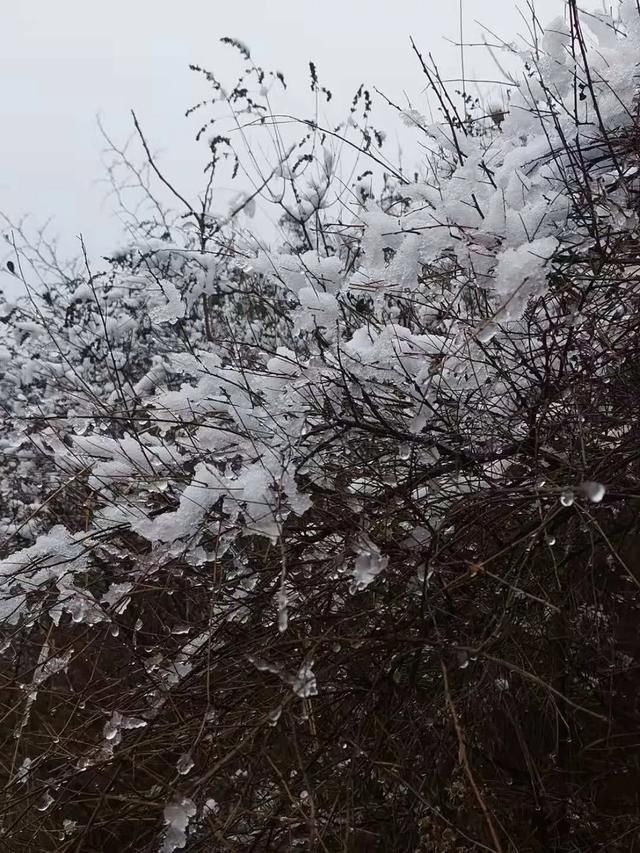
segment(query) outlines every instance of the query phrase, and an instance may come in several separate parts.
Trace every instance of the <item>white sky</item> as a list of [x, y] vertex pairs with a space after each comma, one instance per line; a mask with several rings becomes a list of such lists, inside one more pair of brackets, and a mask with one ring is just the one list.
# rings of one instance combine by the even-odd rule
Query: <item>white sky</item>
[[[107, 253], [121, 231], [106, 197], [101, 160], [103, 145], [96, 123], [97, 113], [115, 140], [124, 141], [131, 131], [130, 108], [135, 108], [154, 150], [161, 153], [163, 166], [179, 185], [196, 190], [202, 154], [192, 141], [195, 124], [183, 119], [185, 108], [208, 94], [203, 81], [187, 69], [188, 62], [200, 63], [223, 78], [229, 63], [237, 63], [234, 53], [219, 43], [220, 36], [231, 35], [247, 43], [256, 62], [267, 69], [282, 70], [289, 84], [289, 112], [309, 116], [312, 102], [308, 87], [308, 60], [316, 62], [322, 82], [334, 91], [336, 124], [360, 82], [376, 86], [403, 105], [406, 90], [415, 108], [426, 110], [425, 96], [420, 93], [426, 84], [408, 44], [411, 34], [424, 52], [432, 51], [445, 77], [459, 77], [459, 52], [444, 39], [458, 40], [458, 0], [117, 0], [7, 0], [2, 5], [2, 47], [0, 59], [0, 209], [14, 219], [28, 212], [38, 224], [53, 216], [55, 230], [68, 239], [82, 231], [91, 253]], [[513, 0], [464, 0], [464, 32], [466, 41], [479, 41], [480, 31], [475, 18], [510, 41], [526, 31], [523, 20]], [[466, 76], [495, 77], [497, 73], [484, 49], [466, 51]], [[564, 0], [536, 0], [537, 14], [544, 24], [563, 11]], [[8, 275], [0, 273], [0, 288], [9, 289]]]

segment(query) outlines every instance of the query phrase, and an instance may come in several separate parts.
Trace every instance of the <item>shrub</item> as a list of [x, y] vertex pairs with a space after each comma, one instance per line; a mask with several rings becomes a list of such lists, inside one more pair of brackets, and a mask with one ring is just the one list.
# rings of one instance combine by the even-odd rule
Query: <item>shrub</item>
[[[256, 192], [233, 203], [228, 218], [213, 215], [211, 182], [198, 209], [163, 177], [135, 120], [151, 172], [186, 210], [171, 220], [160, 204], [105, 270], [63, 277], [2, 310], [5, 400], [2, 512], [6, 541], [2, 573], [3, 825], [6, 850], [187, 850], [629, 851], [637, 838], [638, 496], [638, 117], [635, 73], [640, 23], [634, 2], [623, 3], [620, 19], [579, 15], [572, 1], [568, 26], [558, 21], [523, 55], [523, 75], [502, 119], [484, 121], [467, 97], [459, 113], [434, 68], [414, 49], [442, 110], [434, 125], [413, 110], [403, 113], [431, 148], [424, 171], [414, 179], [384, 166], [381, 135], [370, 126], [370, 95], [362, 88], [341, 131], [371, 164], [348, 197], [337, 179], [332, 133], [308, 120], [298, 145], [284, 146]], [[233, 42], [250, 68], [232, 91], [204, 70], [214, 103], [238, 126], [279, 133], [267, 94], [285, 81], [253, 65], [247, 47]], [[239, 222], [257, 198], [280, 209], [285, 238], [278, 250], [263, 249]], [[210, 181], [224, 168], [241, 171], [241, 155], [221, 133], [208, 140]], [[18, 275], [33, 255], [16, 243]], [[312, 89], [328, 99], [312, 66]]]

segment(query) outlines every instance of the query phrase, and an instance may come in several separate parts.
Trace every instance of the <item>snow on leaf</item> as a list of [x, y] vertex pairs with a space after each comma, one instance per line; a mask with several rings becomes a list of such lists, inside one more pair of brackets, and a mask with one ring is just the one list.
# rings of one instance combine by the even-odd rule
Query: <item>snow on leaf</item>
[[165, 282], [162, 287], [165, 299], [165, 303], [157, 306], [150, 311], [150, 317], [153, 322], [158, 323], [173, 322], [184, 317], [186, 306], [177, 288], [170, 282]]

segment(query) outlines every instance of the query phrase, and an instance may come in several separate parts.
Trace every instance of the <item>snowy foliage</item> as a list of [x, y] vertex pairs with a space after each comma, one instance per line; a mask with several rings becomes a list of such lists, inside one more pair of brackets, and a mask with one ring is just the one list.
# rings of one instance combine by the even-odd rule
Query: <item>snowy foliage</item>
[[[359, 92], [342, 133], [355, 132], [372, 171], [356, 181], [347, 206], [332, 188], [335, 164], [329, 136], [306, 123], [307, 137], [282, 151], [257, 196], [241, 191], [223, 216], [190, 205], [183, 221], [145, 223], [100, 272], [88, 263], [75, 277], [52, 275], [15, 303], [0, 302], [0, 536], [0, 616], [5, 634], [16, 647], [21, 633], [39, 645], [17, 727], [20, 744], [42, 684], [77, 665], [73, 689], [83, 695], [88, 659], [74, 653], [82, 631], [99, 631], [130, 669], [79, 721], [85, 746], [72, 762], [22, 752], [10, 782], [49, 790], [48, 813], [75, 772], [104, 767], [183, 715], [200, 714], [192, 744], [180, 736], [168, 752], [181, 783], [196, 774], [202, 784], [174, 789], [169, 781], [147, 797], [163, 798], [157, 850], [174, 851], [222, 826], [234, 849], [246, 849], [273, 806], [279, 771], [242, 788], [243, 745], [290, 719], [308, 726], [311, 752], [323, 737], [312, 703], [353, 689], [342, 647], [359, 648], [361, 629], [371, 645], [368, 678], [412, 679], [431, 695], [442, 690], [440, 664], [445, 648], [464, 670], [484, 652], [496, 663], [488, 636], [508, 629], [493, 625], [469, 641], [437, 611], [425, 617], [437, 554], [445, 553], [437, 581], [447, 604], [463, 582], [490, 584], [513, 598], [513, 632], [532, 640], [561, 609], [551, 590], [521, 574], [502, 579], [461, 507], [481, 514], [497, 504], [523, 514], [504, 523], [514, 542], [550, 549], [552, 527], [565, 511], [584, 521], [607, 506], [614, 472], [604, 461], [636, 424], [616, 407], [638, 307], [637, 59], [640, 54], [640, 22], [634, 1], [626, 0], [617, 19], [594, 15], [555, 21], [532, 49], [520, 51], [524, 71], [499, 122], [484, 122], [444, 97], [439, 78], [424, 68], [443, 111], [434, 125], [415, 109], [401, 110], [400, 119], [422, 135], [429, 154], [415, 180], [379, 165], [380, 136], [368, 125], [368, 93]], [[235, 746], [218, 755], [215, 745], [235, 717], [229, 707], [216, 718], [216, 682], [203, 687], [202, 673], [215, 668], [222, 692], [243, 677], [260, 695]], [[242, 84], [229, 92], [207, 71], [214, 109], [227, 104], [235, 117], [265, 115], [269, 87], [284, 81], [251, 66], [256, 93]], [[259, 218], [256, 201], [280, 209], [284, 238], [276, 249], [259, 243], [238, 223], [241, 216]], [[307, 822], [332, 823], [329, 797], [316, 805], [305, 788], [304, 805], [290, 814], [290, 849], [297, 845]], [[210, 138], [210, 174], [241, 157], [224, 135]], [[526, 666], [521, 659], [492, 676], [496, 704], [510, 695], [509, 670], [521, 673]], [[403, 622], [408, 644], [378, 662], [376, 649]], [[254, 815], [233, 817], [230, 804], [241, 790]], [[477, 594], [491, 622], [499, 593]], [[363, 760], [355, 740], [344, 743], [344, 760]], [[26, 284], [29, 247], [16, 247]], [[389, 778], [378, 785], [381, 804], [391, 797]], [[54, 645], [37, 636], [67, 631]], [[326, 95], [312, 66], [312, 89]], [[249, 49], [229, 39], [249, 64]], [[585, 376], [599, 384], [597, 394], [585, 388]], [[447, 685], [443, 708], [454, 708]], [[117, 678], [111, 661], [103, 678]], [[460, 545], [456, 525], [468, 530]], [[189, 691], [199, 678], [198, 701]]]

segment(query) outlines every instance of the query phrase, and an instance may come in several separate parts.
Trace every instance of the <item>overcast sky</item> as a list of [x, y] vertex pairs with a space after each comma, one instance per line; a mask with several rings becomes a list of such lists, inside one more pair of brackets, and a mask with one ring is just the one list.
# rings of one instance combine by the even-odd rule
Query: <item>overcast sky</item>
[[[361, 82], [374, 85], [399, 102], [407, 92], [416, 108], [425, 110], [424, 82], [408, 43], [411, 35], [425, 52], [432, 50], [446, 78], [460, 75], [459, 51], [445, 40], [459, 38], [458, 0], [111, 0], [99, 3], [80, 0], [19, 0], [2, 4], [2, 48], [0, 62], [0, 210], [15, 218], [29, 212], [37, 223], [54, 216], [54, 229], [64, 237], [66, 247], [72, 237], [82, 231], [91, 253], [104, 253], [117, 239], [119, 228], [106, 197], [100, 153], [104, 147], [97, 126], [98, 113], [115, 140], [125, 140], [131, 129], [130, 108], [135, 108], [167, 171], [188, 188], [196, 180], [201, 161], [192, 141], [194, 125], [183, 118], [186, 107], [207, 94], [202, 81], [186, 69], [189, 62], [201, 64], [223, 77], [228, 64], [238, 60], [218, 39], [229, 34], [247, 43], [257, 64], [283, 71], [289, 83], [289, 112], [309, 115], [308, 60], [315, 60], [323, 82], [335, 92], [335, 118]], [[464, 33], [466, 41], [479, 41], [481, 33], [477, 20], [510, 41], [527, 32], [517, 6], [510, 0], [464, 0]], [[496, 70], [483, 48], [466, 51], [467, 76], [496, 77]], [[536, 0], [538, 15], [544, 23], [563, 12], [564, 0]], [[0, 275], [0, 287], [8, 288], [7, 275]]]

